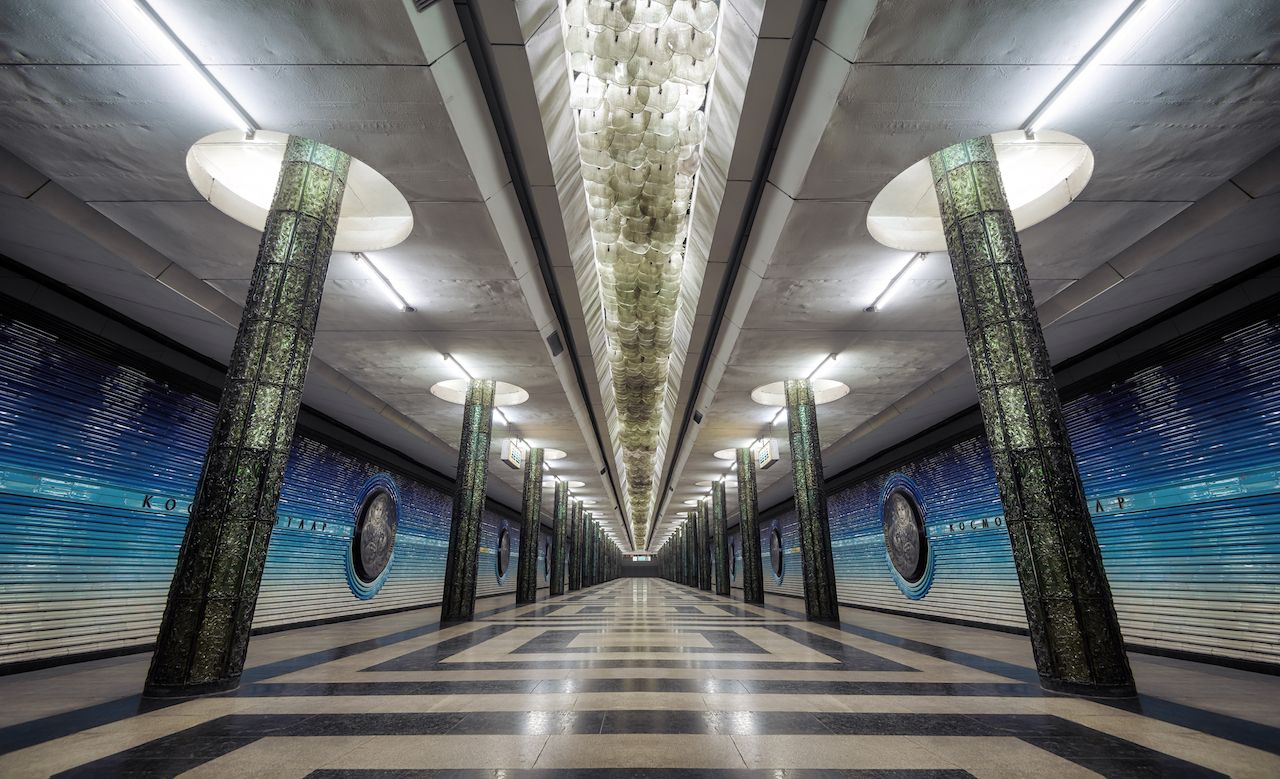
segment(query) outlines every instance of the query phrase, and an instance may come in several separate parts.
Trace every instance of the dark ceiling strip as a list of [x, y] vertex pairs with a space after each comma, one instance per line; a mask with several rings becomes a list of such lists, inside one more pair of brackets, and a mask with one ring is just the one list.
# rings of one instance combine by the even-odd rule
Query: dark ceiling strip
[[512, 181], [514, 192], [524, 217], [562, 339], [567, 350], [582, 399], [587, 412], [614, 496], [620, 502], [615, 508], [619, 513], [630, 544], [635, 549], [635, 542], [621, 505], [621, 493], [614, 478], [609, 455], [611, 449], [606, 446], [597, 420], [553, 269], [540, 224], [533, 206], [532, 194], [511, 126], [511, 122], [502, 88], [495, 74], [496, 67], [492, 61], [489, 40], [475, 10], [467, 0], [455, 0], [455, 7], [480, 85], [485, 97]]
[[[793, 39], [765, 135], [766, 145], [757, 163], [748, 193], [741, 224], [729, 256], [728, 266], [711, 316], [709, 329], [699, 359], [693, 384], [693, 393], [685, 409], [679, 434], [672, 449], [675, 453], [658, 496], [660, 506], [667, 491], [673, 488], [674, 473], [681, 449], [693, 419], [697, 399], [711, 362], [713, 351], [745, 253], [767, 182], [808, 56], [814, 42], [826, 0], [807, 0], [797, 25], [797, 33]], [[661, 519], [654, 516], [645, 545], [651, 542]]]

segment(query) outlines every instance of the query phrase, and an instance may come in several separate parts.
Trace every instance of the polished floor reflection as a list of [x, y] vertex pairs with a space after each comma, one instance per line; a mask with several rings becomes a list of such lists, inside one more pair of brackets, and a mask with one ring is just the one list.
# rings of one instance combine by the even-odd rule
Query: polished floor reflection
[[137, 698], [148, 657], [135, 655], [0, 678], [0, 776], [270, 776], [274, 777], [585, 776], [1280, 776], [1280, 678], [1137, 654], [1133, 658], [1143, 700], [1109, 704], [1044, 694], [1036, 684], [1025, 637], [843, 608], [840, 628], [805, 622], [800, 602], [780, 597], [759, 608], [654, 579], [626, 579], [530, 606], [481, 600], [477, 621], [441, 628], [432, 609], [258, 636], [241, 689], [221, 697], [155, 704]]

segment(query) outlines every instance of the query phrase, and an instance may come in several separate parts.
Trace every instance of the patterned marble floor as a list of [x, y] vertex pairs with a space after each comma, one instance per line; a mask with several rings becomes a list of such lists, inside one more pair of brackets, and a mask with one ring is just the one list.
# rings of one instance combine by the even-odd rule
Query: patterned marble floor
[[796, 600], [780, 598], [756, 607], [654, 579], [625, 579], [528, 607], [486, 599], [476, 622], [441, 628], [430, 609], [254, 637], [242, 688], [224, 696], [157, 705], [137, 698], [148, 657], [136, 655], [0, 677], [0, 776], [158, 776], [385, 777], [419, 776], [891, 776], [895, 777], [1280, 776], [1280, 678], [1142, 655], [1132, 656], [1143, 699], [1114, 705], [1044, 694], [1037, 686], [1025, 637], [844, 608], [840, 628], [806, 623]]

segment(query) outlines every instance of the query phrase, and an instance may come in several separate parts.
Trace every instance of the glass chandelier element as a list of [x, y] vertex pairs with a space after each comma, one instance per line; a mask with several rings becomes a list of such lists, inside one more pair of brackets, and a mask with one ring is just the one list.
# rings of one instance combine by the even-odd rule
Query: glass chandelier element
[[617, 410], [625, 499], [636, 544], [643, 546], [655, 500], [655, 475], [681, 282], [689, 216], [705, 133], [708, 86], [715, 68], [719, 7], [715, 0], [565, 0], [563, 8], [565, 45], [573, 80], [571, 94], [608, 345], [608, 359]]

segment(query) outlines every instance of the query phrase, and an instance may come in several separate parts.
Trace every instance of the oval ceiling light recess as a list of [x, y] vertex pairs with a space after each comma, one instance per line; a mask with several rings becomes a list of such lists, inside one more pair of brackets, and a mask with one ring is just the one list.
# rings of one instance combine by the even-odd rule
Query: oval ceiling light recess
[[[850, 390], [848, 384], [832, 379], [811, 379], [815, 404], [819, 405], [832, 402], [841, 398], [848, 394]], [[786, 399], [783, 381], [779, 381], [763, 385], [753, 390], [751, 394], [751, 399], [760, 405], [786, 407]]]
[[[1087, 144], [1071, 135], [1053, 130], [1041, 130], [1030, 139], [1022, 129], [992, 134], [1003, 183], [1017, 229], [1022, 230], [1041, 222], [1064, 208], [1077, 198], [1092, 177], [1095, 157]], [[913, 164], [887, 184], [874, 199], [868, 213], [867, 226], [872, 237], [885, 246], [911, 252], [943, 252], [947, 250], [931, 171], [926, 157]]]
[[[261, 129], [248, 138], [242, 130], [225, 130], [203, 137], [191, 147], [186, 156], [187, 172], [197, 191], [214, 207], [241, 223], [260, 231], [264, 228], [282, 165], [288, 134]], [[396, 246], [409, 236], [413, 226], [413, 216], [406, 199], [388, 179], [360, 160], [352, 158], [333, 248], [337, 252], [372, 252]]]
[[[461, 405], [465, 405], [469, 379], [449, 379], [437, 383], [431, 387], [430, 392], [435, 396], [448, 402]], [[527, 391], [516, 385], [501, 381], [497, 381], [495, 385], [494, 407], [520, 405], [529, 399], [529, 395]], [[555, 459], [547, 455], [547, 459]], [[557, 450], [545, 450], [549, 452]]]

